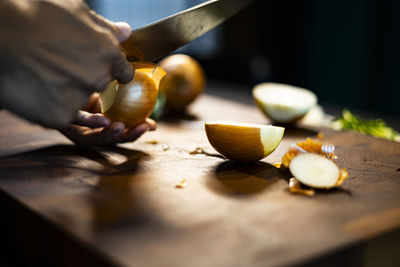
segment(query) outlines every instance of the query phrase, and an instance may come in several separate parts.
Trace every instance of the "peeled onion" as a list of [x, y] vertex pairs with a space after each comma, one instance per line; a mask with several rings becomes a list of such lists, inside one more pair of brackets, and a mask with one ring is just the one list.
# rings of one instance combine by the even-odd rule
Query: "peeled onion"
[[253, 96], [256, 104], [265, 115], [273, 121], [278, 123], [285, 124], [291, 123], [303, 117], [310, 109], [316, 105], [317, 101], [317, 96], [309, 90], [285, 84], [273, 83], [262, 83], [257, 85], [253, 89]]

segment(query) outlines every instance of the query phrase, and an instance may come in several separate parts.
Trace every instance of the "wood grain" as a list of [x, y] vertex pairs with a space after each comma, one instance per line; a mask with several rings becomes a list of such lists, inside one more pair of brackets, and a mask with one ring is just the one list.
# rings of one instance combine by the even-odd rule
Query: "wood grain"
[[[21, 251], [54, 251], [57, 258], [47, 255], [48, 263], [79, 262], [79, 257], [70, 257], [65, 251], [76, 244], [83, 255], [107, 265], [145, 266], [268, 266], [302, 264], [400, 228], [398, 213], [400, 206], [400, 144], [348, 132], [338, 132], [327, 129], [286, 129], [283, 140], [275, 152], [262, 161], [248, 165], [235, 164], [221, 158], [207, 141], [204, 131], [204, 120], [231, 120], [252, 123], [268, 122], [255, 107], [207, 95], [203, 95], [192, 107], [188, 119], [170, 119], [159, 123], [157, 131], [146, 134], [135, 142], [108, 149], [86, 149], [76, 147], [56, 132], [39, 128], [22, 121], [5, 112], [0, 113], [2, 125], [0, 132], [0, 183], [3, 199], [14, 205], [20, 212], [37, 218], [35, 225], [20, 220], [17, 226], [37, 236], [34, 242], [17, 238]], [[309, 137], [315, 137], [319, 131], [324, 132], [325, 140], [337, 144], [338, 163], [349, 170], [350, 177], [338, 190], [320, 191], [313, 198], [289, 194], [288, 187], [289, 172], [276, 169], [272, 164], [278, 162], [291, 144]], [[44, 236], [48, 225], [52, 226], [51, 235], [58, 243], [49, 243], [39, 238], [42, 231]], [[183, 178], [188, 184], [183, 188], [175, 188]], [[208, 154], [189, 153], [200, 147]], [[31, 263], [33, 253], [24, 259]], [[16, 220], [23, 218], [9, 213]]]

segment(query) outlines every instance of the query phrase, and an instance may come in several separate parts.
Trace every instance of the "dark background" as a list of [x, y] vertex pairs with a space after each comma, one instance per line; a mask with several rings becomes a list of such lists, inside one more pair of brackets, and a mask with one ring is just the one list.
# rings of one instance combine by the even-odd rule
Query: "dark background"
[[[204, 57], [195, 51], [186, 53], [191, 54], [201, 62], [209, 79], [243, 84], [243, 90], [251, 91], [252, 86], [260, 82], [272, 81], [291, 84], [310, 89], [318, 95], [320, 103], [329, 103], [341, 108], [367, 111], [376, 116], [385, 115], [397, 119], [400, 115], [398, 102], [400, 98], [400, 40], [399, 36], [400, 20], [400, 1], [368, 0], [343, 0], [329, 1], [311, 0], [307, 1], [283, 0], [258, 0], [238, 15], [231, 19], [218, 29], [220, 50], [211, 57]], [[190, 1], [190, 6], [204, 1]]]
[[[219, 58], [204, 64], [209, 76], [242, 83], [252, 84], [264, 81], [272, 81], [292, 84], [313, 90], [322, 102], [332, 103], [343, 107], [358, 108], [399, 117], [400, 83], [400, 1], [359, 0], [313, 1], [260, 1], [255, 3], [245, 11], [227, 22], [224, 28], [224, 49]], [[264, 77], [253, 70], [258, 64], [258, 69], [266, 69]]]

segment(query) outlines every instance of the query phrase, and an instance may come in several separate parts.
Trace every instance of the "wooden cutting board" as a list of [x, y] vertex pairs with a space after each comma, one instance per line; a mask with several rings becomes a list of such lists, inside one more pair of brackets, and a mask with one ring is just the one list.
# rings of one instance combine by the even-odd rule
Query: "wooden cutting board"
[[[203, 120], [230, 120], [265, 124], [266, 120], [255, 107], [204, 94], [190, 109], [191, 116], [160, 122], [157, 131], [146, 134], [135, 142], [108, 149], [86, 149], [76, 147], [56, 131], [48, 130], [27, 123], [4, 111], [0, 112], [0, 183], [2, 208], [2, 236], [11, 239], [9, 248], [23, 263], [68, 265], [185, 266], [266, 266], [310, 264], [334, 257], [341, 262], [348, 260], [352, 263], [364, 264], [382, 260], [370, 242], [384, 236], [391, 236], [399, 245], [400, 211], [400, 144], [348, 132], [338, 132], [327, 129], [287, 129], [283, 140], [275, 152], [262, 161], [248, 165], [237, 165], [223, 159], [210, 147], [204, 132]], [[350, 177], [338, 190], [320, 191], [313, 197], [290, 194], [288, 190], [289, 173], [275, 168], [272, 164], [278, 162], [291, 144], [315, 136], [320, 131], [325, 135], [324, 140], [337, 144], [338, 165], [348, 168]], [[198, 148], [204, 149], [209, 155], [192, 153]], [[175, 187], [184, 178], [188, 184], [183, 188]], [[400, 259], [389, 258], [391, 264]]]

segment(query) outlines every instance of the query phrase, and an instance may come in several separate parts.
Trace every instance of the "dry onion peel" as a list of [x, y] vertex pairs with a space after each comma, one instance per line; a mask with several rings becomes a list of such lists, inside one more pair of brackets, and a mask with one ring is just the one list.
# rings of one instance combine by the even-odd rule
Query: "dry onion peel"
[[186, 179], [183, 179], [174, 187], [178, 188], [182, 188], [186, 187], [188, 183]]
[[295, 178], [291, 178], [289, 181], [289, 189], [290, 193], [297, 194], [299, 194], [309, 196], [314, 196], [315, 192], [315, 190], [311, 188], [312, 189], [303, 189], [300, 184], [298, 180]]
[[113, 121], [118, 121], [122, 122], [129, 127], [135, 126], [141, 123], [150, 115], [156, 104], [158, 95], [158, 89], [160, 82], [165, 74], [165, 71], [156, 64], [148, 62], [132, 62], [135, 69], [135, 75], [133, 80], [127, 84], [119, 84], [115, 81], [111, 82], [105, 91], [100, 94], [103, 115]]
[[332, 158], [336, 157], [333, 152], [326, 154], [324, 153], [322, 148], [324, 144], [317, 140], [307, 138], [306, 142], [301, 142], [290, 148], [288, 152], [282, 157], [282, 165], [288, 168], [294, 177], [303, 184], [304, 184], [313, 188], [328, 189], [340, 186], [349, 176], [346, 168], [340, 169]]
[[187, 55], [181, 54], [175, 54], [165, 58], [159, 62], [160, 67], [164, 69], [167, 73], [160, 84], [160, 93], [165, 95], [165, 104], [166, 108], [172, 111], [182, 111], [191, 103], [196, 99], [199, 94], [201, 94], [204, 89], [206, 80], [204, 72], [200, 64], [193, 58]]

